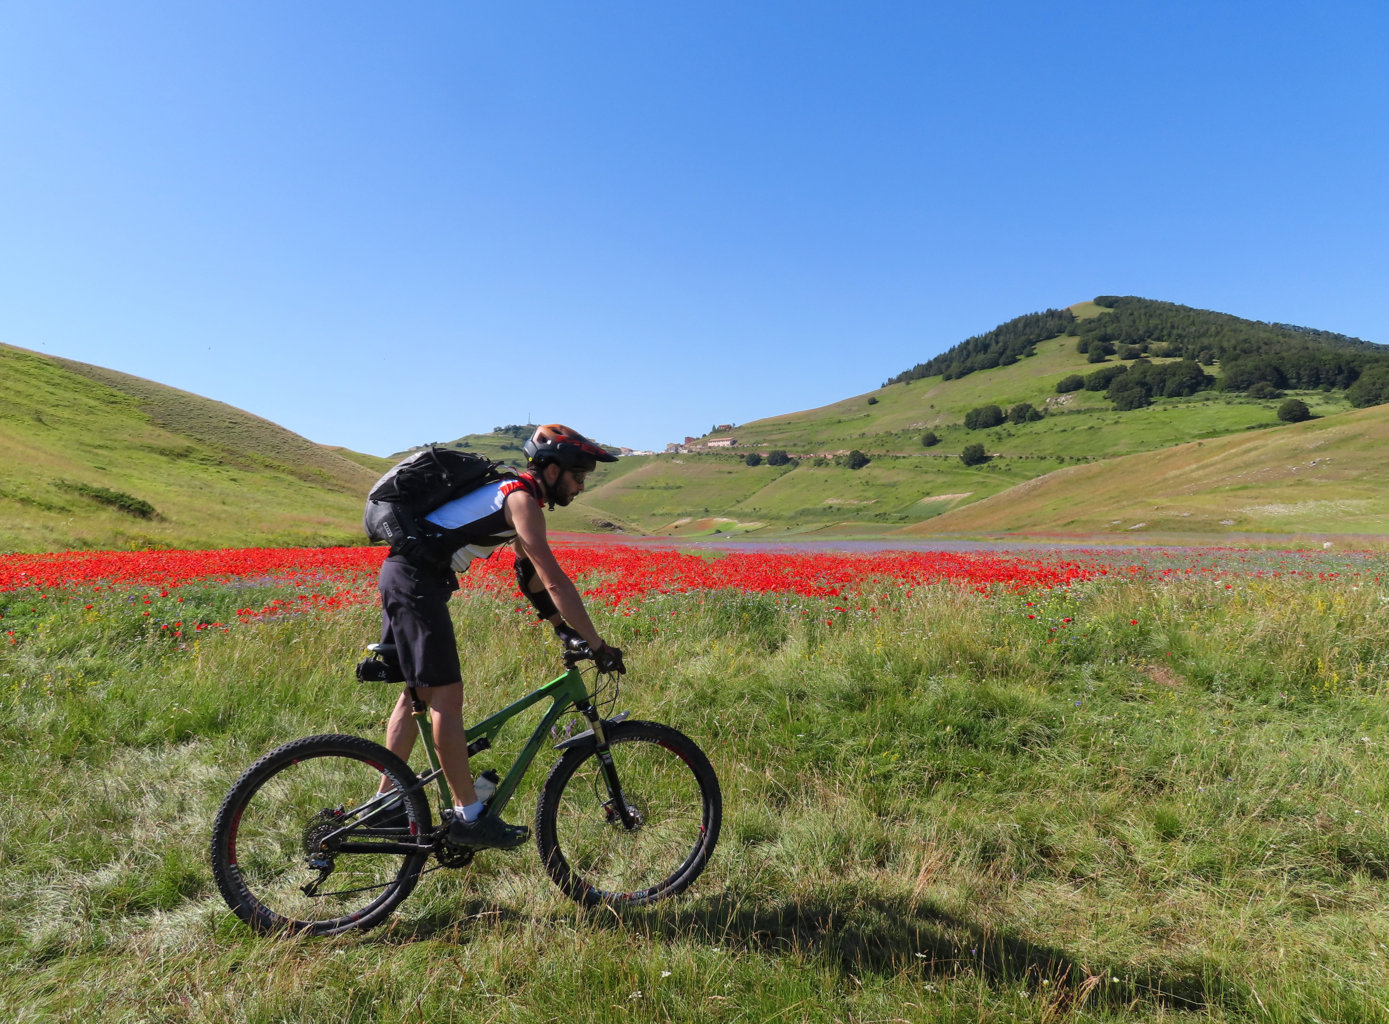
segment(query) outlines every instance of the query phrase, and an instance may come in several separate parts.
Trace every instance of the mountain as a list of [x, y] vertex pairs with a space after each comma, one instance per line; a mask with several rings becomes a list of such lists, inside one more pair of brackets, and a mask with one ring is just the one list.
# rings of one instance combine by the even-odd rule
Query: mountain
[[[882, 387], [820, 408], [769, 417], [720, 432], [732, 445], [625, 458], [598, 468], [578, 502], [550, 514], [551, 529], [655, 534], [676, 538], [730, 534], [766, 538], [1032, 533], [1139, 538], [1151, 533], [1389, 533], [1389, 489], [1382, 463], [1389, 403], [1389, 348], [1322, 330], [1261, 322], [1134, 297], [1102, 296], [1093, 301], [1016, 318], [889, 379]], [[114, 371], [0, 345], [0, 549], [360, 543], [361, 497], [392, 460], [318, 445], [239, 409]], [[446, 443], [518, 464], [528, 427], [509, 425]]]
[[[1103, 296], [1097, 300], [1016, 319], [893, 378], [882, 387], [823, 407], [740, 424], [730, 433], [735, 445], [625, 460], [596, 474], [582, 500], [589, 519], [665, 535], [747, 534], [762, 537], [806, 534], [873, 535], [946, 529], [965, 532], [989, 528], [971, 517], [974, 504], [1064, 469], [1153, 452], [1196, 441], [1267, 430], [1274, 449], [1295, 435], [1278, 411], [1292, 397], [1304, 403], [1317, 424], [1389, 397], [1389, 348], [1329, 332], [1269, 324], [1142, 298]], [[1207, 524], [1211, 530], [1283, 532], [1325, 527], [1313, 515], [1252, 514], [1231, 508]], [[1081, 507], [1091, 499], [1076, 474], [1071, 500]], [[960, 455], [976, 444], [986, 461], [966, 467]], [[978, 413], [992, 408], [1001, 423], [980, 428]], [[856, 471], [847, 465], [853, 451], [869, 461]], [[1372, 456], [1362, 451], [1344, 456], [1357, 466]], [[770, 466], [767, 457], [783, 451], [791, 460]]]
[[274, 424], [227, 405], [112, 370], [0, 345], [0, 453], [5, 469], [0, 484], [0, 550], [359, 543], [362, 497], [389, 461], [317, 445]]

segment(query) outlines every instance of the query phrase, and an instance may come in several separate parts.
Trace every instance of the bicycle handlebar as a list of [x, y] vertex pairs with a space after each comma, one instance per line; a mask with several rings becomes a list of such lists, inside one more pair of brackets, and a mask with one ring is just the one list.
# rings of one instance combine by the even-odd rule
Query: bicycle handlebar
[[555, 633], [560, 639], [564, 647], [563, 661], [567, 668], [573, 668], [581, 661], [592, 660], [596, 665], [600, 674], [624, 674], [625, 670], [621, 652], [618, 648], [607, 646], [595, 653], [579, 634], [566, 624], [555, 626]]

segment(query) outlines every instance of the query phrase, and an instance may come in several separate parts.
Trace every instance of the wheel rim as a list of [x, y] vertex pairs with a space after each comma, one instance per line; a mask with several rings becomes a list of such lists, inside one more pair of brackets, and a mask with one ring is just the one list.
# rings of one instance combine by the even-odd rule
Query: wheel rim
[[582, 759], [562, 789], [554, 814], [555, 844], [563, 862], [557, 876], [571, 896], [587, 901], [642, 902], [655, 898], [676, 884], [705, 853], [709, 810], [699, 779], [678, 748], [655, 740], [636, 738], [613, 742], [612, 752], [627, 803], [640, 823], [634, 830], [624, 828], [609, 795], [597, 755]]
[[360, 843], [403, 841], [409, 837], [405, 831], [350, 829], [349, 813], [371, 797], [379, 786], [383, 769], [367, 760], [342, 754], [328, 754], [292, 760], [270, 774], [239, 808], [227, 833], [226, 856], [228, 878], [252, 911], [252, 923], [264, 930], [309, 930], [319, 934], [354, 927], [381, 908], [393, 906], [404, 875], [417, 873], [423, 857], [398, 853], [341, 852], [336, 846], [344, 840]]

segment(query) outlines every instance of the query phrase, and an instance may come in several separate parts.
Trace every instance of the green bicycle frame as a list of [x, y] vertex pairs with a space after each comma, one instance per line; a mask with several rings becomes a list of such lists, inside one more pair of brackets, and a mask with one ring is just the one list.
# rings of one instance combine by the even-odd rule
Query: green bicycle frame
[[[491, 813], [500, 813], [510, 799], [551, 730], [572, 706], [589, 721], [598, 741], [602, 742], [602, 723], [589, 698], [588, 688], [578, 668], [571, 666], [564, 674], [466, 730], [470, 755], [492, 747], [492, 741], [510, 719], [548, 697], [552, 702], [492, 797]], [[437, 779], [442, 808], [452, 808], [453, 799], [434, 746], [429, 710], [409, 687], [413, 700], [413, 716], [426, 749], [430, 770], [420, 777], [421, 787]]]

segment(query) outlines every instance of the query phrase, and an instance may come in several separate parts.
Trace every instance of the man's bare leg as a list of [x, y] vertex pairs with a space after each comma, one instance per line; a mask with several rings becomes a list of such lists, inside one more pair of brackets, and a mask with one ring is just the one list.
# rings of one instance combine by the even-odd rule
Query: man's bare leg
[[[476, 797], [467, 749], [466, 734], [462, 717], [462, 682], [442, 686], [420, 687], [415, 691], [430, 708], [434, 743], [444, 775], [457, 805], [464, 806], [475, 802]], [[412, 703], [407, 692], [403, 691], [392, 713], [387, 728], [386, 747], [406, 761], [412, 751], [418, 731], [414, 720]], [[387, 792], [392, 788], [384, 775], [379, 792]]]

